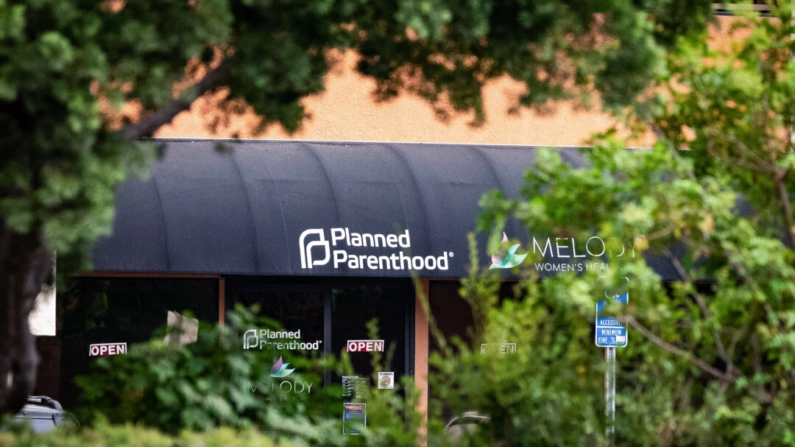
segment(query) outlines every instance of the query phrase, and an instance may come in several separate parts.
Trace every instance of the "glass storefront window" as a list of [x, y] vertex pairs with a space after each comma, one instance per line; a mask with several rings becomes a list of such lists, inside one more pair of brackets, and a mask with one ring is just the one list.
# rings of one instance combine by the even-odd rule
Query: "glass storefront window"
[[[258, 315], [274, 320], [283, 328], [282, 334], [263, 333], [264, 328], [251, 328], [258, 347], [264, 335], [267, 349], [275, 349], [273, 367], [280, 361], [291, 366], [271, 374], [275, 381], [298, 380], [295, 375], [287, 377], [298, 364], [294, 357], [349, 353], [355, 375], [345, 377], [328, 374], [311, 389], [313, 395], [327, 384], [343, 386], [366, 382], [372, 392], [382, 389], [392, 390], [403, 376], [413, 374], [413, 341], [414, 289], [410, 280], [272, 278], [254, 277], [225, 277], [225, 308], [230, 311], [237, 305], [259, 308]], [[127, 346], [149, 340], [157, 330], [170, 325], [198, 320], [218, 322], [219, 280], [214, 278], [111, 278], [79, 277], [73, 279], [68, 289], [58, 295], [58, 338], [60, 342], [60, 387], [56, 397], [68, 409], [75, 405], [80, 391], [74, 383], [75, 376], [89, 374], [94, 356], [122, 354]], [[366, 404], [366, 396], [357, 396], [351, 387], [349, 395], [339, 396], [344, 402]], [[370, 322], [377, 322], [377, 334], [371, 334], [367, 327]], [[381, 356], [381, 367], [374, 369], [372, 362], [375, 355]], [[240, 346], [246, 350], [245, 334]], [[312, 371], [295, 371], [304, 376]]]
[[76, 376], [89, 373], [92, 360], [97, 356], [119, 354], [131, 344], [148, 341], [156, 330], [167, 326], [171, 313], [171, 321], [189, 318], [212, 322], [218, 321], [218, 279], [190, 278], [95, 278], [79, 277], [72, 280], [69, 289], [58, 295], [59, 328], [58, 332], [61, 343], [61, 366], [59, 399], [65, 408], [73, 407], [79, 392], [73, 380]]
[[314, 351], [316, 346], [319, 353], [325, 352], [324, 312], [326, 291], [321, 287], [309, 285], [274, 285], [227, 278], [226, 304], [229, 311], [239, 304], [248, 308], [259, 307], [259, 315], [276, 321], [284, 330], [295, 334], [296, 339], [284, 339], [313, 345], [306, 350]]
[[[322, 353], [339, 355], [347, 350], [354, 369], [354, 376], [325, 376], [325, 385], [334, 384], [343, 386], [343, 401], [348, 402], [366, 403], [366, 396], [357, 394], [353, 387], [364, 385], [373, 389], [393, 389], [402, 376], [413, 373], [409, 366], [413, 364], [413, 328], [412, 324], [414, 293], [411, 281], [383, 281], [363, 280], [344, 282], [316, 280], [312, 283], [281, 282], [260, 278], [236, 278], [226, 277], [226, 307], [231, 311], [237, 304], [259, 307], [259, 315], [275, 320], [287, 331], [294, 333], [300, 331], [301, 343], [322, 341]], [[372, 367], [373, 355], [381, 355], [383, 367], [376, 371]], [[370, 321], [377, 321], [378, 333], [374, 338], [367, 329]], [[306, 349], [303, 355], [313, 355], [312, 349]], [[285, 362], [291, 353], [285, 352]]]

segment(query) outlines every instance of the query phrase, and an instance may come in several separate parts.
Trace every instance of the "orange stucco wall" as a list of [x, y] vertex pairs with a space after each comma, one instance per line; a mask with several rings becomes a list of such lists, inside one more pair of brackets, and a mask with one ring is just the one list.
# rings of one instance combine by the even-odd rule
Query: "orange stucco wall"
[[613, 121], [611, 117], [596, 110], [578, 112], [568, 103], [552, 104], [552, 112], [543, 114], [525, 109], [513, 115], [507, 113], [512, 97], [518, 94], [522, 86], [506, 78], [489, 84], [483, 89], [488, 122], [484, 125], [475, 129], [469, 125], [472, 115], [453, 116], [447, 123], [436, 118], [432, 109], [424, 99], [406, 95], [385, 103], [376, 103], [371, 96], [375, 83], [354, 71], [356, 56], [353, 52], [348, 52], [327, 78], [326, 89], [323, 93], [303, 99], [310, 116], [299, 131], [291, 136], [278, 126], [271, 126], [262, 134], [254, 135], [251, 130], [256, 123], [253, 114], [231, 118], [228, 125], [219, 127], [214, 134], [206, 125], [215, 113], [212, 96], [200, 98], [189, 112], [181, 113], [172, 123], [158, 131], [156, 137], [201, 138], [230, 138], [236, 135], [242, 138], [326, 140], [351, 141], [434, 142], [540, 145], [579, 145], [594, 132], [608, 128]]
[[[276, 124], [257, 136], [252, 130], [256, 123], [253, 113], [230, 117], [228, 125], [219, 126], [213, 133], [207, 125], [217, 113], [212, 96], [206, 96], [196, 101], [190, 111], [178, 115], [171, 125], [165, 126], [157, 132], [156, 137], [187, 138], [247, 138], [358, 141], [429, 142], [534, 145], [583, 145], [592, 133], [606, 129], [616, 122], [611, 116], [598, 110], [576, 110], [567, 102], [551, 104], [551, 112], [541, 114], [525, 108], [516, 114], [507, 113], [513, 97], [521, 91], [521, 85], [507, 78], [488, 83], [483, 90], [488, 123], [478, 128], [469, 127], [472, 115], [457, 115], [445, 123], [436, 118], [431, 107], [421, 98], [405, 95], [386, 103], [376, 103], [370, 95], [375, 86], [373, 81], [355, 72], [356, 54], [348, 51], [337, 66], [328, 74], [325, 92], [304, 99], [304, 104], [310, 115], [299, 132], [289, 135]], [[714, 44], [727, 42], [730, 18], [721, 16], [711, 31]]]

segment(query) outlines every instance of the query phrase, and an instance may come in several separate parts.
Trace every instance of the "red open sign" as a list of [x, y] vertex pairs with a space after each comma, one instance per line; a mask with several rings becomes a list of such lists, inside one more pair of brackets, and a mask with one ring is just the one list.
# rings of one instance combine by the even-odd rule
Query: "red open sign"
[[347, 343], [347, 352], [384, 352], [384, 340], [349, 340]]
[[127, 343], [107, 343], [103, 344], [94, 344], [90, 345], [89, 352], [89, 356], [106, 356], [113, 355], [126, 354], [127, 350]]

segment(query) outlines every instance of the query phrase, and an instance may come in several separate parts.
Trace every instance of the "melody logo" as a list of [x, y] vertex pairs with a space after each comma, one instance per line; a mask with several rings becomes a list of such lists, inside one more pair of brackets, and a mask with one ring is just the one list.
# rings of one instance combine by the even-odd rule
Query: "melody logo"
[[275, 363], [271, 369], [271, 377], [278, 378], [283, 378], [288, 376], [293, 373], [294, 369], [287, 369], [290, 363], [283, 363], [283, 358], [280, 356], [276, 363]]
[[[522, 254], [516, 254], [517, 249], [520, 247], [520, 243], [510, 246], [503, 258], [501, 257], [502, 253], [499, 252], [492, 256], [492, 264], [489, 269], [501, 268], [499, 269], [507, 269], [515, 267], [522, 263], [525, 259], [528, 253]], [[507, 235], [503, 232], [503, 243], [507, 243], [508, 241]]]

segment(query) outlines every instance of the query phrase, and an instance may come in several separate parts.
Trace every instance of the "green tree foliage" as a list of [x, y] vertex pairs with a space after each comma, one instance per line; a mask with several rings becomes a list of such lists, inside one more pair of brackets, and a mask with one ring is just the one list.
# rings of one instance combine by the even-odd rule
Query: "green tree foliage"
[[[277, 122], [294, 131], [305, 116], [299, 99], [320, 91], [331, 60], [327, 50], [353, 48], [363, 56], [358, 69], [379, 81], [378, 94], [384, 99], [405, 90], [417, 91], [438, 105], [443, 91], [457, 110], [475, 110], [478, 122], [484, 119], [480, 89], [485, 81], [507, 74], [529, 86], [520, 103], [527, 106], [577, 94], [590, 95], [592, 85], [601, 91], [608, 105], [624, 105], [649, 83], [674, 33], [703, 29], [710, 11], [708, 2], [570, 2], [557, 0], [542, 2], [476, 2], [331, 0], [302, 2], [209, 0], [194, 1], [158, 0], [140, 2], [88, 1], [5, 1], [0, 4], [0, 147], [0, 214], [11, 229], [23, 233], [42, 226], [50, 249], [67, 252], [109, 227], [115, 186], [129, 168], [142, 167], [152, 153], [151, 145], [131, 145], [128, 137], [148, 136], [188, 106], [197, 95], [209, 90], [229, 88], [223, 110], [230, 114], [240, 110], [238, 99], [244, 99], [262, 118], [261, 126]], [[115, 132], [118, 122], [101, 109], [104, 100], [114, 109], [131, 102], [140, 106], [144, 119]], [[174, 98], [174, 85], [185, 79], [199, 80]]]
[[[510, 216], [520, 219], [535, 238], [615, 239], [634, 249], [634, 257], [609, 248], [601, 261], [610, 263], [609, 271], [566, 272], [540, 282], [532, 261], [526, 261], [516, 299], [499, 302], [492, 279], [475, 276], [463, 283], [462, 295], [472, 302], [479, 328], [474, 344], [516, 342], [516, 355], [484, 355], [460, 342], [432, 360], [438, 370], [436, 392], [452, 414], [475, 409], [492, 419], [461, 445], [600, 445], [604, 444], [604, 353], [594, 346], [594, 307], [606, 287], [616, 287], [628, 276], [630, 305], [618, 311], [629, 330], [629, 347], [618, 350], [616, 445], [795, 446], [795, 260], [791, 204], [795, 191], [792, 141], [795, 75], [791, 10], [774, 10], [774, 17], [746, 17], [732, 22], [732, 42], [723, 46], [680, 40], [642, 102], [627, 114], [628, 126], [636, 132], [654, 131], [657, 142], [652, 149], [632, 150], [613, 130], [594, 138], [592, 149], [582, 150], [589, 166], [579, 170], [562, 161], [556, 150], [541, 151], [518, 200], [505, 200], [497, 191], [484, 197], [480, 230], [495, 231], [490, 249], [496, 250], [501, 228]], [[664, 283], [650, 266], [667, 269], [678, 280]]]
[[334, 58], [333, 50], [352, 49], [362, 55], [357, 69], [377, 81], [376, 97], [386, 99], [406, 90], [428, 98], [442, 117], [450, 104], [455, 111], [474, 112], [474, 124], [484, 122], [481, 87], [485, 81], [507, 75], [528, 85], [518, 105], [544, 104], [555, 98], [578, 98], [586, 104], [593, 86], [601, 91], [606, 106], [622, 107], [649, 83], [674, 35], [704, 29], [710, 12], [710, 1], [644, 1], [616, 0], [592, 2], [557, 0], [522, 2], [479, 0], [463, 2], [448, 0], [305, 0], [298, 3], [280, 0], [1, 0], [0, 5], [0, 292], [0, 319], [19, 322], [0, 329], [0, 376], [14, 379], [0, 382], [0, 412], [20, 407], [33, 386], [36, 356], [25, 320], [50, 264], [48, 251], [58, 250], [62, 274], [87, 265], [82, 257], [99, 235], [109, 232], [116, 186], [129, 171], [142, 171], [156, 151], [153, 144], [132, 144], [133, 139], [150, 136], [205, 92], [223, 93], [219, 121], [241, 111], [246, 103], [261, 117], [259, 128], [278, 122], [290, 131], [297, 129], [305, 115], [300, 99], [323, 90], [323, 78]]

